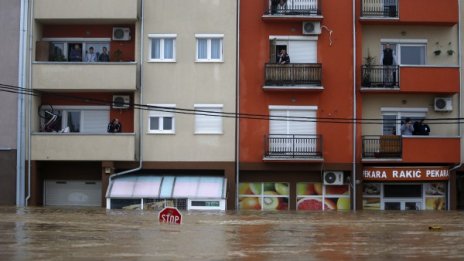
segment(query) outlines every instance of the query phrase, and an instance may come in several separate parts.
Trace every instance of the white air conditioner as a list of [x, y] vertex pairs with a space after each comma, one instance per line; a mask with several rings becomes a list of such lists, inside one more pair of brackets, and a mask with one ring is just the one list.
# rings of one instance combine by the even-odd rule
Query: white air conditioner
[[434, 107], [435, 111], [440, 111], [444, 112], [448, 111], [452, 111], [452, 101], [451, 97], [435, 97], [434, 102]]
[[130, 28], [120, 27], [113, 27], [113, 29], [112, 40], [117, 41], [127, 41], [131, 40], [131, 35]]
[[130, 107], [130, 96], [126, 95], [113, 95], [113, 98], [112, 107], [116, 109], [126, 109]]
[[324, 185], [343, 185], [343, 171], [324, 171], [323, 176], [323, 181]]
[[310, 35], [319, 34], [321, 33], [321, 29], [320, 22], [303, 22], [302, 29], [302, 33], [306, 35]]

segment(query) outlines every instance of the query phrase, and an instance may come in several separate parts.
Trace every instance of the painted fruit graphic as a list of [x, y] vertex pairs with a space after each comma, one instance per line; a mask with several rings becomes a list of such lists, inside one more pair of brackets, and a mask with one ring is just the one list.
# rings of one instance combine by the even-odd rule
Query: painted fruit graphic
[[[322, 208], [323, 204], [322, 199], [316, 198], [301, 198], [297, 203], [297, 210], [322, 210]], [[325, 208], [327, 210], [335, 210], [338, 208], [337, 207], [334, 202], [328, 199], [327, 198], [324, 202]]]
[[350, 210], [350, 198], [339, 198], [337, 202], [337, 210]]
[[297, 195], [322, 195], [322, 184], [320, 183], [297, 183]]
[[253, 197], [249, 197], [245, 198], [242, 198], [240, 201], [240, 209], [247, 210], [261, 210], [261, 206], [259, 200], [259, 198]]
[[326, 194], [329, 195], [338, 195], [347, 194], [349, 193], [349, 189], [348, 186], [344, 185], [328, 185], [330, 186], [326, 186]]
[[289, 195], [289, 191], [288, 184], [284, 183], [275, 183], [275, 190], [278, 194], [283, 195]]
[[257, 195], [261, 194], [261, 184], [259, 183], [240, 183], [239, 188], [239, 194], [246, 195]]
[[[263, 199], [263, 210], [274, 210], [278, 209], [278, 208], [280, 204], [280, 199], [276, 197], [266, 197], [264, 198]], [[269, 195], [272, 193], [269, 191], [265, 192], [265, 194]], [[275, 196], [277, 193], [274, 192]]]

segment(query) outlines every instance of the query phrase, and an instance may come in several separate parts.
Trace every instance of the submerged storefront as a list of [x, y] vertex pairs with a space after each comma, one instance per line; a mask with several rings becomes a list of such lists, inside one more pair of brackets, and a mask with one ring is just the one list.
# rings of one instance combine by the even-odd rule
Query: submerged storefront
[[363, 182], [362, 187], [362, 207], [366, 210], [445, 210], [450, 208], [450, 195], [449, 189], [450, 178], [449, 169], [443, 166], [435, 167], [364, 167], [362, 175]]

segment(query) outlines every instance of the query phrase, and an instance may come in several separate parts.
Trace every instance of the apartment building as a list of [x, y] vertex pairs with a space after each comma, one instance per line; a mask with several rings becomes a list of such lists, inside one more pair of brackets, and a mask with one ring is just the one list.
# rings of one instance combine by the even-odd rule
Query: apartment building
[[18, 149], [17, 145], [18, 103], [18, 96], [15, 92], [16, 88], [19, 84], [19, 67], [20, 15], [20, 1], [2, 1], [0, 3], [0, 22], [2, 26], [0, 30], [2, 36], [0, 39], [0, 44], [5, 47], [0, 50], [0, 109], [2, 112], [0, 115], [0, 179], [0, 205], [16, 205], [17, 155]]
[[[374, 119], [370, 124], [362, 124], [358, 134], [356, 157], [361, 166], [356, 174], [356, 180], [360, 181], [357, 197], [357, 205], [363, 209], [394, 210], [440, 210], [456, 208], [456, 170], [461, 160], [460, 126], [455, 119], [460, 117], [460, 78], [459, 57], [461, 53], [459, 40], [459, 2], [453, 0], [437, 2], [424, 0], [400, 0], [376, 1], [358, 0], [356, 4], [356, 24], [357, 28], [356, 41], [357, 87], [356, 98], [358, 102], [357, 118]], [[416, 129], [412, 133], [404, 132], [408, 119], [413, 124], [422, 120], [427, 124], [429, 130], [421, 134], [421, 125], [411, 125]]]
[[[105, 206], [109, 208], [143, 208], [160, 206], [159, 202], [173, 204], [182, 209], [191, 208], [224, 209], [228, 206], [234, 206], [235, 176], [235, 118], [221, 117], [226, 113], [235, 114], [236, 66], [236, 1], [167, 1], [107, 0], [99, 1], [35, 0], [32, 7], [32, 42], [30, 88], [40, 94], [30, 98], [31, 114], [28, 150], [30, 151], [31, 185], [29, 205], [60, 206]], [[110, 125], [116, 118], [121, 126], [120, 132], [109, 132]]]
[[[353, 6], [351, 1], [306, 0], [300, 1], [240, 1], [240, 114], [249, 116], [240, 118], [240, 168], [238, 200], [239, 209], [276, 210], [350, 210], [353, 190], [350, 185], [353, 175], [353, 141], [354, 126], [349, 122], [353, 117], [354, 98], [353, 49]], [[282, 58], [282, 53], [287, 53], [290, 59]]]

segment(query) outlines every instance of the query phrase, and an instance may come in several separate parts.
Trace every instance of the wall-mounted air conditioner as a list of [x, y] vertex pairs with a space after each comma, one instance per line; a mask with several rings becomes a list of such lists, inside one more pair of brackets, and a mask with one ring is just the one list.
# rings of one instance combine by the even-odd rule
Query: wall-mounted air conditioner
[[343, 171], [324, 171], [323, 176], [323, 181], [324, 185], [343, 185]]
[[303, 22], [302, 29], [302, 33], [305, 35], [311, 35], [320, 34], [321, 32], [321, 27], [320, 22]]
[[127, 41], [131, 40], [131, 33], [130, 28], [122, 27], [113, 27], [113, 29], [112, 40], [117, 41]]
[[435, 97], [434, 102], [434, 107], [435, 111], [442, 111], [440, 112], [452, 111], [452, 101], [451, 97]]
[[114, 109], [126, 109], [130, 107], [130, 96], [126, 95], [113, 95], [113, 99], [112, 106]]

